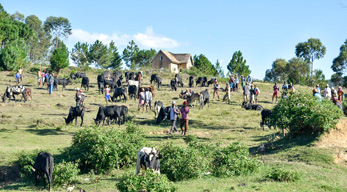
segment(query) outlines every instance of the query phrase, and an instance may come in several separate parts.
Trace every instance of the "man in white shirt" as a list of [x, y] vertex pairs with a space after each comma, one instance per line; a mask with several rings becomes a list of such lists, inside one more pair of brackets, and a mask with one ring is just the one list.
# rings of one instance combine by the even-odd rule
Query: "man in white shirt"
[[177, 116], [179, 112], [179, 110], [177, 106], [175, 105], [175, 101], [172, 101], [172, 105], [169, 109], [170, 119], [172, 123], [172, 126], [169, 134], [170, 134], [174, 131], [176, 132], [178, 131], [176, 126]]
[[323, 95], [325, 99], [326, 99], [330, 100], [331, 96], [331, 89], [330, 89], [328, 84], [327, 84], [325, 89], [324, 90], [324, 95]]

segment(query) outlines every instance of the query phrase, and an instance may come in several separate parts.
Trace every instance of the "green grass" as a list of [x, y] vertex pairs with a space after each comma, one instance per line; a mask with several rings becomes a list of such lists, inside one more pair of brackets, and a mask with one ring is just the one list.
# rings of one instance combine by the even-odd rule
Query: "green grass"
[[[265, 128], [264, 132], [259, 125], [261, 119], [260, 112], [254, 111], [247, 111], [241, 108], [242, 96], [241, 91], [231, 93], [232, 103], [228, 104], [215, 100], [211, 100], [210, 107], [203, 110], [197, 108], [191, 109], [188, 134], [195, 135], [203, 142], [219, 143], [225, 146], [237, 141], [250, 148], [250, 152], [254, 154], [260, 145], [273, 139], [273, 149], [260, 156], [264, 163], [259, 172], [248, 176], [238, 176], [227, 178], [217, 178], [210, 175], [195, 179], [175, 183], [179, 191], [302, 191], [346, 191], [347, 168], [334, 163], [334, 150], [317, 148], [312, 145], [316, 140], [308, 135], [291, 139], [281, 139], [279, 130]], [[59, 91], [54, 91], [53, 95], [49, 95], [46, 90], [35, 85], [36, 81], [35, 73], [24, 73], [23, 84], [31, 87], [33, 94], [33, 100], [26, 103], [21, 102], [0, 103], [0, 169], [11, 166], [21, 151], [31, 151], [37, 149], [47, 149], [55, 155], [59, 154], [60, 149], [71, 145], [71, 139], [76, 131], [94, 125], [93, 119], [96, 115], [99, 105], [105, 105], [104, 95], [98, 95], [96, 80], [97, 73], [87, 72], [91, 85], [90, 91], [86, 92], [85, 104], [86, 108], [84, 127], [71, 125], [66, 126], [62, 117], [66, 117], [70, 106], [75, 105], [73, 88], [80, 87], [80, 81], [74, 81], [74, 85], [69, 85], [63, 93], [59, 85]], [[125, 105], [129, 107], [129, 116], [133, 116], [133, 121], [144, 128], [149, 147], [159, 148], [167, 142], [173, 142], [178, 145], [185, 145], [183, 137], [178, 134], [168, 135], [170, 126], [156, 125], [153, 112], [143, 113], [137, 111], [137, 101], [129, 100]], [[79, 183], [75, 184], [77, 189], [82, 188], [88, 191], [116, 191], [116, 184], [124, 173], [128, 172], [135, 173], [135, 166], [124, 170], [115, 170], [109, 175], [97, 175], [96, 182], [87, 181], [83, 179], [91, 177], [86, 174], [78, 176]], [[176, 92], [170, 91], [169, 83], [175, 74], [159, 73], [163, 80], [163, 88], [155, 91], [156, 95], [155, 100], [161, 100], [165, 106], [169, 106], [172, 100], [176, 100], [179, 106], [184, 102], [177, 97], [181, 88]], [[268, 172], [275, 167], [281, 167], [299, 172], [301, 180], [294, 182], [280, 182], [264, 180]], [[265, 109], [272, 109], [275, 104], [271, 104], [272, 84], [262, 83], [256, 83], [260, 90], [259, 102]], [[16, 182], [0, 186], [0, 190], [29, 191], [37, 191], [33, 181], [18, 180]], [[8, 76], [10, 72], [0, 72], [0, 90], [4, 92], [6, 85], [15, 85], [13, 76]], [[151, 72], [145, 71], [144, 85], [148, 86]], [[311, 92], [309, 87], [296, 86], [296, 91]], [[188, 75], [182, 74], [184, 84], [188, 84]], [[60, 76], [68, 75], [69, 71], [67, 68]], [[196, 87], [194, 91], [201, 91], [207, 88]], [[54, 190], [67, 191], [59, 187]], [[210, 93], [212, 98], [212, 88], [210, 87]], [[220, 97], [225, 96], [222, 91]], [[118, 129], [125, 129], [123, 125]]]

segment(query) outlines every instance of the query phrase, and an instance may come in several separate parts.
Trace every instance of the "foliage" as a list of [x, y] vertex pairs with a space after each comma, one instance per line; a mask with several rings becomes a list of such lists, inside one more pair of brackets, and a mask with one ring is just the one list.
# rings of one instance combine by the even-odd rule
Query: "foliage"
[[112, 40], [109, 47], [109, 48], [112, 55], [111, 64], [107, 67], [115, 69], [119, 69], [121, 68], [122, 60], [117, 48], [115, 45], [115, 44]]
[[116, 128], [111, 129], [102, 127], [88, 128], [79, 131], [73, 136], [72, 145], [64, 150], [64, 155], [68, 161], [73, 161], [78, 162], [80, 169], [84, 171], [89, 171], [93, 169], [99, 173], [111, 171], [112, 169], [130, 165], [131, 164], [136, 161], [136, 156], [138, 151], [144, 143], [143, 132], [138, 126], [130, 122], [127, 126], [126, 130], [120, 130]]
[[125, 62], [126, 66], [131, 69], [135, 69], [136, 68], [135, 59], [134, 61], [135, 55], [139, 52], [139, 48], [138, 47], [133, 40], [129, 42], [129, 44], [123, 51], [123, 57], [122, 57]]
[[281, 168], [273, 168], [266, 176], [267, 179], [276, 181], [285, 182], [294, 182], [300, 179], [300, 174], [297, 172], [292, 171], [284, 168], [283, 167]]
[[38, 149], [30, 152], [28, 152], [22, 151], [18, 156], [18, 158], [17, 163], [20, 171], [21, 177], [26, 178], [28, 179], [33, 178], [34, 175], [32, 169], [33, 167], [37, 156], [41, 150]]
[[215, 157], [212, 163], [212, 172], [215, 176], [220, 177], [227, 177], [235, 175], [247, 175], [254, 172], [258, 170], [258, 169], [261, 164], [258, 160], [251, 157], [247, 148], [237, 142], [230, 144], [230, 146], [222, 148], [218, 148], [215, 154]]
[[224, 70], [223, 70], [221, 65], [219, 61], [220, 60], [217, 60], [215, 66], [216, 72], [215, 76], [224, 77], [225, 75], [224, 74]]
[[341, 47], [340, 46], [340, 51], [339, 56], [334, 59], [331, 68], [335, 73], [333, 74], [331, 78], [332, 82], [336, 85], [341, 85], [343, 82], [344, 86], [347, 86], [347, 76], [344, 76], [343, 78], [343, 73], [346, 72], [347, 60], [347, 39]]
[[239, 76], [241, 75], [248, 76], [251, 72], [248, 65], [246, 65], [246, 61], [243, 56], [241, 51], [240, 50], [235, 52], [234, 53], [232, 57], [232, 58], [227, 66], [227, 68], [230, 74], [234, 74], [235, 73], [239, 75]]
[[58, 73], [57, 75], [59, 74], [60, 70], [65, 68], [69, 66], [69, 52], [67, 48], [64, 44], [61, 45], [64, 45], [60, 48], [55, 49], [52, 54], [50, 60], [51, 65], [50, 68]]
[[[43, 29], [48, 33], [50, 33], [54, 41], [58, 42], [68, 38], [68, 36], [72, 34], [71, 30], [72, 32], [71, 24], [67, 18], [51, 16], [47, 18], [43, 25]], [[57, 49], [59, 45], [57, 42], [54, 47], [51, 49], [53, 50]]]
[[69, 162], [62, 161], [62, 162], [54, 166], [53, 173], [53, 184], [55, 185], [59, 185], [66, 184], [68, 185], [73, 183], [77, 181], [77, 175], [79, 174], [80, 170], [78, 169], [78, 165], [77, 163]]
[[20, 66], [22, 66], [25, 64], [27, 56], [27, 52], [25, 42], [23, 39], [21, 39], [13, 41], [5, 46], [5, 48], [1, 49], [0, 54], [0, 70], [13, 70]]
[[87, 66], [89, 65], [88, 60], [88, 45], [87, 43], [83, 43], [77, 42], [72, 49], [71, 55], [71, 59], [78, 67], [82, 67]]
[[267, 82], [275, 82], [275, 75], [273, 70], [271, 69], [267, 69], [265, 73], [264, 81]]
[[311, 76], [313, 76], [313, 62], [314, 60], [323, 58], [326, 52], [326, 48], [322, 43], [320, 40], [320, 39], [311, 38], [306, 42], [301, 42], [296, 45], [295, 53], [297, 57], [303, 58], [306, 62], [311, 64]]
[[137, 68], [146, 67], [150, 67], [151, 65], [150, 60], [154, 57], [156, 53], [155, 49], [152, 49], [148, 50], [141, 50], [137, 53], [135, 55], [133, 59], [134, 63], [135, 61], [135, 65]]
[[145, 190], [149, 192], [153, 191], [162, 192], [172, 192], [177, 190], [178, 189], [174, 186], [173, 182], [169, 181], [167, 177], [163, 174], [159, 174], [155, 173], [151, 170], [146, 170], [143, 174], [137, 175], [132, 174], [134, 173], [130, 173], [123, 175], [119, 182], [116, 186], [121, 191], [136, 192], [141, 190]]
[[34, 66], [30, 68], [29, 71], [35, 73], [37, 73], [40, 68], [41, 70], [41, 67], [39, 66]]
[[292, 135], [296, 135], [302, 133], [312, 133], [319, 134], [328, 131], [333, 128], [335, 128], [335, 126], [342, 114], [341, 110], [337, 107], [329, 100], [324, 100], [320, 101], [313, 97], [312, 95], [300, 93], [296, 93], [291, 95], [286, 99], [281, 100], [278, 105], [275, 106], [272, 113], [271, 120], [275, 126], [285, 129], [288, 129]]
[[173, 181], [178, 181], [185, 180], [191, 178], [196, 178], [201, 176], [207, 171], [208, 167], [208, 162], [206, 158], [197, 150], [191, 147], [186, 148], [173, 145], [173, 143], [168, 143], [161, 149], [160, 153], [162, 154], [162, 158], [160, 168], [162, 173], [166, 174], [169, 179]]
[[200, 71], [202, 73], [206, 75], [216, 75], [217, 73], [217, 72], [216, 68], [212, 64], [205, 55], [201, 54], [199, 56], [195, 55], [194, 56], [194, 67]]
[[274, 81], [276, 82], [281, 81], [285, 81], [287, 78], [287, 73], [286, 69], [288, 62], [286, 60], [282, 59], [277, 59], [273, 62], [272, 67], [272, 68], [274, 76]]

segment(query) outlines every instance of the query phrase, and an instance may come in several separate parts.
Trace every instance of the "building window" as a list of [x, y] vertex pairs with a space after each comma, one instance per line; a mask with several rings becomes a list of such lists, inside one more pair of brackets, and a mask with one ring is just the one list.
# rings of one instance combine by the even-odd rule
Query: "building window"
[[163, 58], [164, 57], [160, 56], [160, 60], [163, 60]]

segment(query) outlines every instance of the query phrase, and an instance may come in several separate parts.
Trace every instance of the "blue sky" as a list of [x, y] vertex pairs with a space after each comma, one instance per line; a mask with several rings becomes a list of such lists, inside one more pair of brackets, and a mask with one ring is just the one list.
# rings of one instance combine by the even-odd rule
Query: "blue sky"
[[117, 1], [107, 0], [89, 1], [73, 0], [47, 1], [35, 0], [31, 1], [25, 0], [3, 0], [1, 3], [7, 12], [12, 14], [18, 11], [26, 16], [36, 15], [43, 21], [50, 16], [60, 16], [68, 18], [72, 25], [73, 33], [66, 41], [70, 50], [77, 41], [93, 43], [97, 38], [107, 44], [113, 39], [121, 53], [130, 40], [134, 40], [142, 50], [152, 48], [157, 50], [162, 49], [176, 53], [204, 54], [214, 64], [218, 58], [226, 72], [226, 67], [234, 52], [240, 49], [252, 72], [252, 76], [258, 79], [264, 79], [266, 69], [271, 68], [272, 62], [277, 58], [282, 58], [288, 60], [295, 57], [295, 44], [306, 41], [311, 37], [320, 39], [327, 49], [325, 57], [314, 62], [314, 69], [321, 69], [329, 80], [333, 72], [330, 68], [333, 59], [338, 56], [340, 47], [347, 38], [347, 0], [293, 0], [289, 1], [277, 0], [252, 0], [178, 1]]

